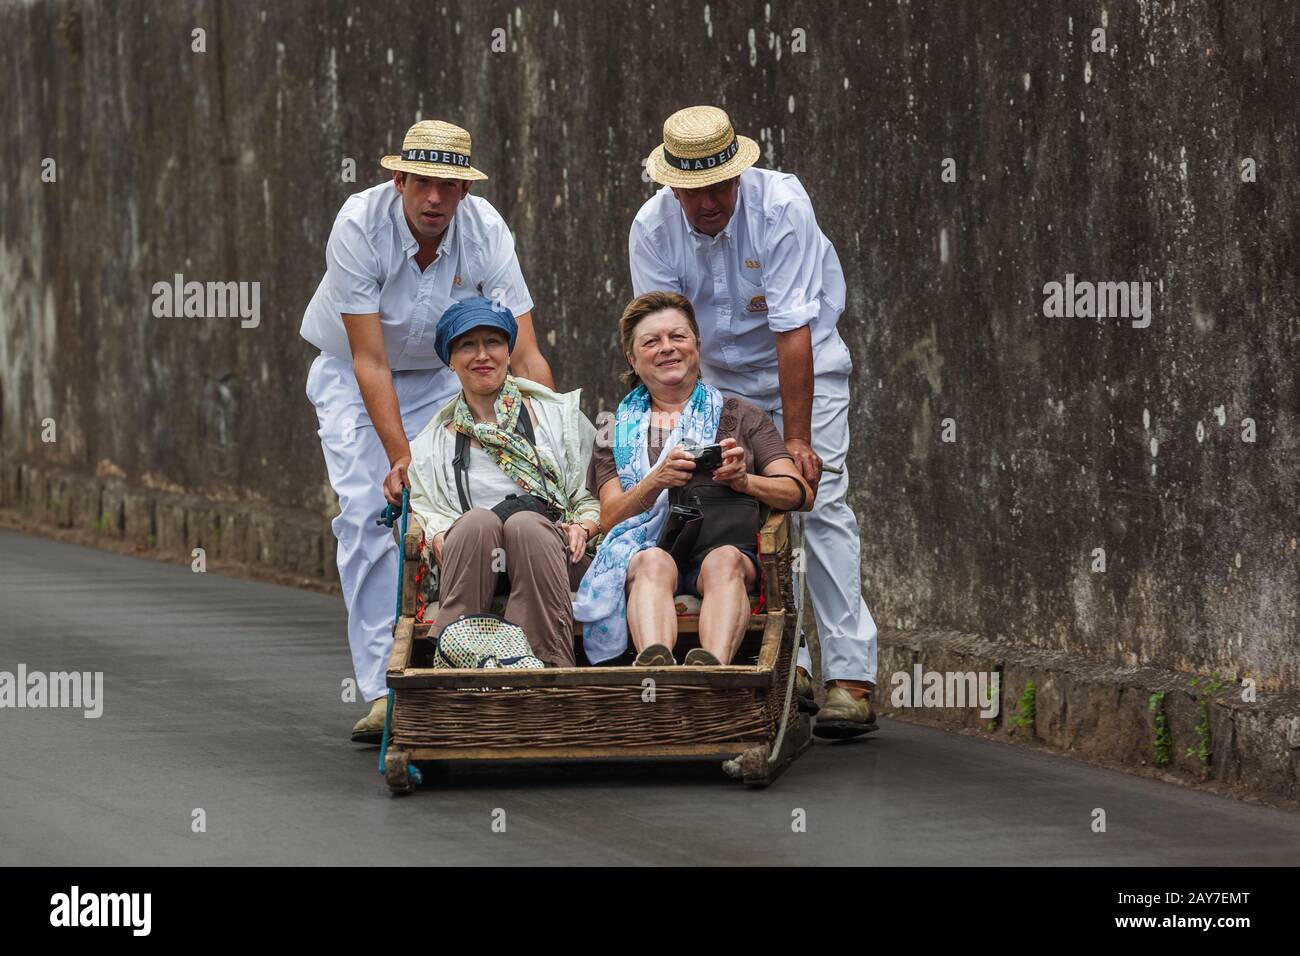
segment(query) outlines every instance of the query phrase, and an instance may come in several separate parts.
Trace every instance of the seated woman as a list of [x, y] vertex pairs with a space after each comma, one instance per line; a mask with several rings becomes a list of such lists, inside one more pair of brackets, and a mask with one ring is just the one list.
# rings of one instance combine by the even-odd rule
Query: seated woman
[[[699, 646], [685, 656], [686, 665], [729, 664], [742, 639], [750, 613], [748, 591], [757, 584], [759, 509], [752, 499], [780, 510], [809, 510], [814, 494], [787, 453], [779, 432], [767, 414], [750, 402], [728, 398], [699, 379], [699, 329], [689, 300], [677, 293], [651, 292], [632, 300], [620, 319], [620, 341], [631, 370], [624, 376], [633, 389], [619, 404], [611, 441], [597, 441], [592, 468], [600, 498], [602, 527], [611, 529], [583, 580], [575, 606], [575, 616], [584, 623], [584, 648], [592, 664], [612, 659], [626, 651], [628, 630], [638, 652], [636, 665], [671, 665], [678, 630], [673, 595], [687, 592], [700, 597]], [[703, 517], [697, 544], [678, 549], [678, 559], [658, 545], [672, 503], [689, 505], [698, 497]], [[723, 464], [710, 475], [696, 468], [695, 457], [684, 446], [699, 448], [721, 443]], [[733, 543], [718, 544], [720, 535]]]
[[518, 328], [511, 313], [480, 297], [455, 303], [438, 321], [434, 343], [437, 354], [459, 377], [463, 392], [441, 409], [412, 443], [410, 508], [422, 522], [440, 570], [440, 605], [435, 626], [440, 627], [462, 615], [489, 612], [501, 571], [510, 579], [504, 616], [523, 629], [534, 654], [551, 666], [574, 666], [571, 591], [589, 562], [584, 553], [599, 524], [599, 504], [586, 488], [586, 472], [596, 429], [579, 410], [579, 390], [560, 395], [541, 385], [509, 374], [508, 361]]

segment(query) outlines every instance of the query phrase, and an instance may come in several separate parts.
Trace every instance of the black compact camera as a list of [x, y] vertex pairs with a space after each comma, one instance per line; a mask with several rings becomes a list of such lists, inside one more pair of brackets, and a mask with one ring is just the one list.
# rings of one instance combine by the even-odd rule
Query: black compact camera
[[695, 462], [698, 470], [703, 470], [711, 473], [723, 465], [723, 449], [721, 444], [711, 444], [701, 448], [694, 453]]

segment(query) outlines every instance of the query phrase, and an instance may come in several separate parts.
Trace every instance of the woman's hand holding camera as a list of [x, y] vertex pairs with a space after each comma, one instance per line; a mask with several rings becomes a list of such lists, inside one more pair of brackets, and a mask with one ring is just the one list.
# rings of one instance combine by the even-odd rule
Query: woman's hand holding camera
[[749, 476], [746, 466], [745, 451], [734, 438], [725, 438], [721, 443], [722, 447], [723, 464], [714, 471], [712, 477], [717, 481], [725, 484], [738, 493], [749, 494]]
[[648, 480], [651, 484], [651, 489], [656, 495], [664, 489], [684, 486], [691, 478], [696, 467], [694, 456], [680, 447], [675, 447], [648, 476]]
[[[683, 486], [692, 478], [698, 466], [694, 455], [678, 446], [650, 473], [646, 480], [650, 494], [656, 496], [663, 490]], [[722, 464], [712, 471], [712, 477], [717, 481], [725, 484], [739, 493], [750, 493], [745, 451], [733, 437], [721, 441], [722, 455]]]

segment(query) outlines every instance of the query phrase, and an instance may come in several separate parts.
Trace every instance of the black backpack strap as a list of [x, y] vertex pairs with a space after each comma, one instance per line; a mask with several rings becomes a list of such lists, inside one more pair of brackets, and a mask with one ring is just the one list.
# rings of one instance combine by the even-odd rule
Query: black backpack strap
[[466, 459], [469, 451], [469, 437], [463, 432], [456, 432], [455, 454], [453, 461], [453, 468], [457, 492], [462, 513], [469, 511], [470, 506], [465, 487], [465, 474], [467, 470], [467, 463]]
[[[539, 474], [543, 474], [543, 482], [546, 486], [546, 480], [539, 451], [537, 447], [536, 433], [527, 406], [523, 405], [520, 410], [516, 425], [516, 431], [524, 437], [531, 448], [538, 467]], [[545, 497], [549, 497], [549, 489]]]
[[527, 406], [521, 407], [516, 426], [516, 431], [525, 437], [531, 445], [536, 446], [536, 438], [534, 429]]

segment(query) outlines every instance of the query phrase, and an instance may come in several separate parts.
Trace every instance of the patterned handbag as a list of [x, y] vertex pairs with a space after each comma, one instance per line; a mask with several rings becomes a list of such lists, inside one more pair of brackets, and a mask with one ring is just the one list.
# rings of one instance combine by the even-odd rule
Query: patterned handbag
[[463, 615], [445, 625], [436, 636], [432, 664], [433, 668], [477, 669], [497, 668], [518, 669], [545, 668], [545, 663], [533, 655], [523, 629], [497, 614], [481, 613]]

